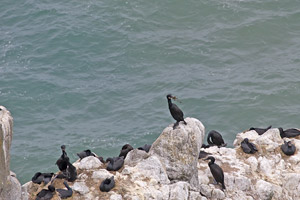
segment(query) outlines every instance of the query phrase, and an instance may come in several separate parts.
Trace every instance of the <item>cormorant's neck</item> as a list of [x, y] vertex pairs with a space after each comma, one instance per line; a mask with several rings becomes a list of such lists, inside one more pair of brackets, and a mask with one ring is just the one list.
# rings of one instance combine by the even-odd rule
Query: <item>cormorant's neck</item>
[[67, 183], [66, 185], [65, 183], [65, 186], [68, 190], [72, 190]]
[[172, 103], [171, 99], [168, 99], [168, 103], [169, 107], [172, 107]]

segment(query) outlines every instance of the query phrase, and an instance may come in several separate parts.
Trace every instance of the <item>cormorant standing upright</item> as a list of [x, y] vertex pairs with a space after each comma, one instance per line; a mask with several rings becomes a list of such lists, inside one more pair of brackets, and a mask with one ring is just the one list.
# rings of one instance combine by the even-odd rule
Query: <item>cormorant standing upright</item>
[[224, 175], [223, 171], [220, 166], [215, 163], [213, 162], [215, 162], [215, 158], [213, 156], [209, 156], [206, 160], [210, 160], [210, 162], [208, 164], [211, 172], [213, 176], [217, 183], [221, 183], [222, 185], [222, 190], [226, 189], [224, 182]]
[[65, 150], [66, 146], [65, 148], [65, 145], [62, 145], [61, 147], [62, 153], [61, 157], [56, 161], [56, 165], [57, 165], [60, 171], [64, 171], [66, 170], [68, 165], [68, 161], [69, 159]]
[[176, 122], [173, 127], [175, 129], [178, 125], [180, 121], [183, 121], [185, 125], [187, 124], [184, 120], [183, 116], [184, 116], [183, 112], [182, 111], [176, 104], [172, 103], [171, 99], [176, 99], [176, 97], [175, 97], [170, 94], [169, 94], [166, 96], [167, 98], [170, 112], [172, 116], [176, 121]]
[[210, 146], [217, 145], [219, 147], [225, 147], [227, 145], [224, 141], [220, 133], [214, 130], [213, 130], [209, 132], [207, 139], [207, 141]]

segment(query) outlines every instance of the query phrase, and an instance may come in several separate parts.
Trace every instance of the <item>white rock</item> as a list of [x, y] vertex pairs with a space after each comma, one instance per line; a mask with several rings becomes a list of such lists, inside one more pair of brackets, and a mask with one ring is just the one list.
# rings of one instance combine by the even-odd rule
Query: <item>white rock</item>
[[225, 197], [225, 195], [223, 191], [219, 189], [214, 189], [212, 192], [212, 198], [215, 199], [224, 199]]
[[136, 169], [144, 176], [154, 179], [156, 179], [158, 183], [165, 184], [169, 184], [169, 182], [170, 182], [168, 178], [167, 173], [164, 168], [160, 161], [157, 157], [153, 155], [154, 156], [148, 157], [148, 158], [141, 161], [136, 165]]
[[240, 176], [235, 178], [235, 182], [236, 188], [238, 188], [240, 190], [245, 191], [250, 189], [251, 182], [250, 179], [244, 176], [240, 175]]
[[275, 163], [273, 160], [270, 160], [264, 157], [261, 157], [261, 160], [259, 157], [259, 168], [262, 173], [266, 175], [271, 175], [269, 174], [273, 173], [273, 171]]
[[247, 161], [250, 166], [252, 171], [256, 171], [258, 166], [258, 162], [256, 158], [253, 156], [252, 156], [248, 158]]
[[21, 197], [22, 191], [20, 182], [17, 180], [16, 176], [11, 174], [10, 169], [10, 148], [12, 143], [13, 131], [13, 119], [10, 112], [3, 106], [0, 106], [0, 146], [1, 144], [0, 151], [0, 199], [14, 200], [15, 199], [21, 199]]
[[263, 180], [259, 180], [256, 184], [256, 189], [257, 193], [261, 200], [271, 200], [274, 194], [273, 188], [272, 184]]
[[92, 177], [94, 179], [104, 179], [109, 178], [113, 176], [113, 174], [112, 174], [106, 170], [104, 169], [100, 169], [98, 170], [93, 172]]
[[170, 196], [169, 200], [188, 200], [189, 190], [188, 192], [189, 188], [189, 184], [185, 182], [179, 182], [175, 183], [171, 185], [170, 186]]
[[197, 166], [198, 158], [203, 139], [204, 139], [205, 129], [202, 123], [198, 120], [194, 118], [186, 118], [187, 125], [180, 123], [177, 128], [173, 130], [173, 124], [168, 127], [164, 129], [162, 133], [152, 145], [149, 154], [158, 156], [166, 170], [169, 178], [171, 180], [187, 181], [194, 187], [199, 187]]
[[202, 198], [201, 194], [198, 192], [190, 191], [189, 194], [189, 199], [187, 200], [201, 200]]
[[208, 198], [211, 198], [212, 196], [212, 188], [210, 186], [203, 184], [201, 184], [200, 187], [200, 192]]
[[96, 169], [100, 167], [101, 167], [102, 164], [100, 160], [97, 158], [93, 156], [89, 156], [84, 158], [80, 161], [80, 162], [78, 166], [79, 169], [85, 169], [87, 170], [92, 169]]
[[70, 187], [73, 189], [73, 190], [78, 192], [83, 195], [83, 194], [87, 194], [89, 191], [89, 189], [84, 182], [75, 182], [73, 186]]
[[284, 181], [285, 179], [283, 187], [287, 190], [293, 191], [296, 190], [297, 186], [299, 185], [300, 179], [300, 174], [294, 173], [289, 173], [285, 174], [284, 179]]
[[130, 151], [127, 155], [124, 161], [124, 165], [130, 166], [132, 167], [136, 166], [139, 162], [149, 157], [149, 154], [147, 152], [136, 149], [134, 149]]
[[110, 196], [110, 200], [122, 200], [122, 196], [119, 194], [114, 194]]

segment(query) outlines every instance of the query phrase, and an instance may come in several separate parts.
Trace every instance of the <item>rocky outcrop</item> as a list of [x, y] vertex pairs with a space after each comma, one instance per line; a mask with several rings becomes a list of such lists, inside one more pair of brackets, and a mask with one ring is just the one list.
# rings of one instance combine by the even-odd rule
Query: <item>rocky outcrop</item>
[[173, 124], [164, 129], [162, 133], [152, 145], [149, 153], [152, 155], [157, 156], [166, 170], [168, 177], [171, 181], [185, 181], [189, 183], [193, 186], [197, 188], [199, 186], [197, 165], [199, 152], [204, 138], [205, 133], [205, 129], [203, 125], [199, 120], [192, 118], [186, 118], [187, 125], [181, 124], [175, 129], [173, 131]]
[[10, 149], [12, 141], [13, 127], [13, 119], [10, 113], [4, 106], [0, 106], [0, 199], [11, 200], [21, 199], [21, 186], [14, 173], [10, 171]]
[[[294, 156], [287, 156], [281, 152], [280, 146], [283, 142], [277, 129], [271, 129], [262, 135], [258, 135], [255, 131], [248, 131], [237, 134], [234, 144], [234, 148], [216, 147], [201, 149], [215, 157], [217, 163], [224, 171], [226, 191], [221, 190], [221, 185], [214, 185], [212, 175], [208, 166], [208, 162], [203, 159], [193, 159], [198, 155], [204, 135], [204, 127], [198, 120], [191, 118], [186, 118], [187, 125], [180, 124], [174, 131], [172, 126], [167, 127], [153, 144], [149, 153], [136, 149], [129, 152], [121, 169], [116, 172], [106, 170], [106, 164], [99, 163], [94, 156], [74, 162], [78, 173], [78, 179], [70, 185], [75, 191], [71, 199], [112, 200], [205, 200], [209, 199], [216, 200], [220, 199], [229, 200], [277, 200], [286, 199], [284, 200], [300, 199], [299, 185], [300, 181], [300, 154], [297, 150]], [[23, 186], [24, 199], [33, 199], [40, 190], [47, 186], [34, 184], [30, 182]], [[254, 154], [245, 154], [240, 147], [240, 143], [246, 137], [257, 146], [258, 151]], [[98, 187], [102, 181], [114, 175], [116, 186], [109, 192], [101, 192]], [[63, 188], [62, 180], [56, 179], [53, 184], [57, 188]], [[293, 137], [292, 141], [298, 150], [300, 147], [300, 140]]]

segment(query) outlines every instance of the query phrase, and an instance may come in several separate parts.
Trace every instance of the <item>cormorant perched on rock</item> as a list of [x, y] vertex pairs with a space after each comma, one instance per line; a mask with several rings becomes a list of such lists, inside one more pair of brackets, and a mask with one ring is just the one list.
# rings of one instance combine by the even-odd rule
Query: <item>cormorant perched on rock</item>
[[79, 153], [77, 153], [77, 154], [80, 159], [82, 159], [89, 156], [94, 156], [95, 158], [95, 154], [91, 152], [92, 151], [88, 149], [83, 151]]
[[32, 178], [32, 182], [37, 184], [41, 184], [43, 181], [44, 177], [41, 172], [37, 172]]
[[152, 145], [146, 144], [144, 146], [140, 147], [137, 148], [140, 150], [142, 150], [148, 153]]
[[132, 149], [133, 151], [133, 147], [129, 144], [125, 144], [120, 151], [119, 157], [123, 156], [125, 159], [127, 155]]
[[288, 138], [295, 137], [299, 135], [300, 135], [300, 131], [297, 129], [293, 129], [295, 128], [284, 130], [280, 127], [279, 129], [278, 127], [280, 134], [281, 138], [287, 137]]
[[118, 170], [123, 166], [124, 162], [124, 158], [123, 156], [121, 157], [107, 158], [106, 162], [109, 162], [107, 166], [107, 170], [110, 171], [116, 171]]
[[74, 182], [77, 178], [77, 172], [76, 167], [73, 166], [72, 163], [69, 162], [69, 158], [67, 158], [67, 169], [61, 174], [59, 174], [55, 177], [58, 178], [64, 178], [68, 180], [70, 182]]
[[58, 195], [62, 198], [60, 199], [65, 199], [72, 196], [73, 192], [71, 188], [69, 186], [65, 180], [64, 183], [63, 183], [67, 189], [68, 190], [62, 189], [56, 189], [56, 191], [60, 194]]
[[170, 94], [169, 94], [166, 96], [168, 100], [169, 109], [172, 116], [176, 121], [176, 122], [173, 127], [175, 129], [178, 125], [180, 121], [183, 121], [185, 125], [187, 124], [184, 120], [183, 115], [184, 117], [184, 115], [181, 109], [179, 109], [177, 105], [173, 103], [172, 103], [171, 99], [176, 99], [176, 97], [175, 97]]
[[68, 166], [66, 171], [67, 175], [67, 180], [70, 182], [74, 182], [77, 178], [77, 172], [76, 167], [73, 166], [72, 163], [69, 162], [69, 158], [68, 160]]
[[257, 152], [257, 148], [256, 147], [253, 143], [249, 142], [248, 138], [245, 138], [241, 143], [241, 147], [244, 152], [250, 154], [255, 154], [253, 153]]
[[55, 191], [55, 187], [53, 185], [49, 185], [48, 188], [49, 189], [42, 189], [37, 195], [36, 200], [51, 200], [53, 196]]
[[224, 179], [224, 175], [223, 171], [220, 166], [215, 163], [213, 162], [215, 162], [215, 158], [213, 156], [209, 156], [206, 160], [210, 160], [210, 162], [208, 164], [211, 172], [213, 176], [217, 183], [221, 183], [222, 185], [222, 190], [227, 189], [225, 188]]
[[225, 143], [220, 133], [214, 130], [213, 130], [209, 132], [207, 139], [207, 141], [210, 146], [217, 145], [219, 147], [224, 147], [228, 144], [226, 143]]
[[63, 172], [64, 171], [67, 169], [68, 163], [67, 165], [67, 160], [69, 159], [65, 150], [66, 146], [65, 148], [65, 145], [62, 145], [61, 147], [62, 153], [61, 157], [56, 161], [56, 165], [58, 166], [59, 170]]
[[32, 178], [32, 182], [34, 183], [41, 184], [43, 181], [46, 186], [49, 182], [50, 182], [52, 177], [55, 174], [53, 173], [45, 173], [37, 172]]
[[110, 177], [112, 178], [106, 178], [100, 185], [100, 187], [99, 187], [102, 192], [109, 192], [115, 185], [114, 176]]
[[252, 127], [248, 130], [251, 131], [249, 130], [254, 130], [260, 135], [264, 134], [265, 132], [269, 130], [272, 126], [270, 124], [270, 126], [264, 129], [265, 128], [256, 128]]
[[284, 144], [281, 145], [281, 149], [284, 154], [290, 156], [290, 155], [294, 155], [294, 154], [296, 150], [296, 149], [295, 145], [290, 142], [292, 141], [287, 141], [289, 142], [284, 141]]

